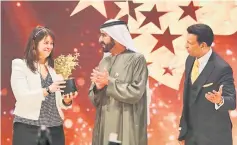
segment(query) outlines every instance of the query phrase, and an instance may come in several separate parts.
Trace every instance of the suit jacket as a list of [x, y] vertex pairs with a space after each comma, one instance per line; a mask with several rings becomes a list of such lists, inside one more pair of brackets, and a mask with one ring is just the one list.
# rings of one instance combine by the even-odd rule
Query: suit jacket
[[[195, 58], [191, 56], [188, 56], [185, 66], [185, 77], [183, 99], [183, 108], [182, 115], [180, 121], [180, 129], [179, 140], [184, 140], [190, 130], [189, 123], [189, 116], [188, 112], [195, 108], [195, 114], [190, 115], [194, 117], [195, 125], [192, 129], [199, 144], [206, 145], [232, 145], [232, 125], [228, 111], [236, 109], [236, 93], [234, 84], [232, 68], [218, 55], [214, 51], [208, 61], [205, 67], [197, 79], [190, 88], [190, 76]], [[205, 94], [214, 90], [218, 91], [221, 85], [223, 85], [223, 90], [222, 95], [224, 99], [224, 104], [217, 111], [215, 108], [215, 104], [210, 102], [205, 98]]]
[[[40, 114], [41, 104], [45, 99], [42, 89], [40, 75], [39, 73], [33, 73], [27, 66], [25, 61], [21, 59], [15, 59], [12, 61], [12, 65], [11, 84], [12, 90], [16, 100], [14, 114], [24, 118], [34, 120], [38, 120]], [[56, 91], [55, 94], [56, 100], [56, 104], [60, 115], [63, 120], [64, 116], [62, 111], [61, 108], [66, 109], [72, 107], [70, 106], [65, 106], [62, 102], [62, 97], [60, 91]], [[54, 69], [50, 67], [47, 67], [53, 81], [62, 80], [56, 73]]]

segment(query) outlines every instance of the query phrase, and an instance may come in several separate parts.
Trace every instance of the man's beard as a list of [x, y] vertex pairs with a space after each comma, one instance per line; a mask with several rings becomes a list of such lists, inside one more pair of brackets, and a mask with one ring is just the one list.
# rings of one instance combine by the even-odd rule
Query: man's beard
[[113, 39], [112, 38], [110, 43], [106, 44], [103, 42], [99, 43], [103, 46], [103, 52], [106, 52], [104, 53], [109, 52], [110, 52], [110, 50], [114, 47], [115, 43]]

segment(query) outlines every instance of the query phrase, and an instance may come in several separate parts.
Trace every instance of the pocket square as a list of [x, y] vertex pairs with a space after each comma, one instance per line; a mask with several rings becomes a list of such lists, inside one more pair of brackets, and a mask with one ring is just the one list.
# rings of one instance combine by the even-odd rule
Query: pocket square
[[213, 85], [213, 83], [209, 83], [202, 86], [204, 87], [208, 87], [212, 85]]

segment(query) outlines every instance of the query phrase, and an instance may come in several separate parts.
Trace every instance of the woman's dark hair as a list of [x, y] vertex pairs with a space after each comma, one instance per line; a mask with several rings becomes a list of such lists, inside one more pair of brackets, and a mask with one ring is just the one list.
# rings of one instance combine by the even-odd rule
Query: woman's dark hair
[[[37, 63], [39, 59], [39, 55], [37, 49], [39, 42], [43, 39], [48, 36], [52, 36], [51, 37], [54, 43], [55, 39], [55, 37], [52, 31], [49, 29], [45, 27], [40, 26], [36, 26], [31, 33], [27, 43], [26, 48], [24, 54], [24, 58], [28, 67], [29, 67], [31, 71], [35, 73], [37, 69], [35, 65], [36, 61]], [[47, 58], [48, 65], [51, 67], [55, 66], [54, 65], [53, 54], [53, 50]]]

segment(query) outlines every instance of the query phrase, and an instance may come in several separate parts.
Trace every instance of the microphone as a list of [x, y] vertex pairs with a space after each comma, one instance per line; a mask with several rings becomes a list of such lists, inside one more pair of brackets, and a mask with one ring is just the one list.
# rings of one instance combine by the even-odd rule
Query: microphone
[[52, 143], [52, 141], [49, 129], [45, 126], [43, 126], [45, 125], [41, 126], [38, 132], [37, 141], [36, 139], [37, 145], [51, 145]]
[[118, 135], [115, 133], [110, 133], [109, 138], [109, 140], [108, 145], [122, 145], [120, 140], [119, 142], [117, 139], [117, 137]]

